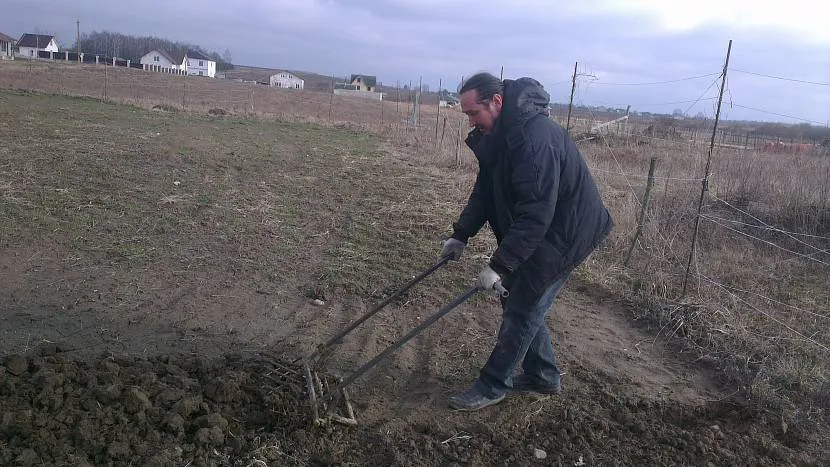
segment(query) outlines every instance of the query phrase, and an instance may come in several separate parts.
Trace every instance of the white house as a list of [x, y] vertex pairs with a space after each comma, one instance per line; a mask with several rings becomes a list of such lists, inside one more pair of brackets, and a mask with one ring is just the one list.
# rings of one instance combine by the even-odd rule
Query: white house
[[13, 47], [16, 42], [14, 39], [0, 32], [0, 59], [13, 59]]
[[175, 60], [170, 54], [165, 51], [157, 49], [154, 49], [141, 57], [140, 62], [145, 70], [154, 71], [161, 71], [161, 69], [178, 69], [178, 68], [182, 60]]
[[183, 59], [180, 69], [184, 70], [187, 75], [192, 75], [205, 76], [214, 78], [216, 73], [216, 62], [198, 51], [188, 50]]
[[39, 50], [40, 51], [58, 52], [58, 45], [53, 36], [49, 35], [31, 34], [26, 33], [22, 35], [17, 44], [18, 48], [18, 54], [24, 57], [33, 58], [37, 58]]
[[270, 76], [270, 86], [282, 88], [297, 89], [304, 89], [304, 80], [288, 72], [282, 71], [278, 73]]

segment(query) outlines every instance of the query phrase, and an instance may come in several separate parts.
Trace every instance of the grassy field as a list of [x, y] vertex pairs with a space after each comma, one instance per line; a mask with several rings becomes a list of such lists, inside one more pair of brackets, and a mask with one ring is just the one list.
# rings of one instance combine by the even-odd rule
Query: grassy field
[[[6, 302], [10, 309], [34, 302], [58, 308], [109, 307], [127, 315], [144, 316], [162, 300], [166, 306], [178, 306], [173, 289], [194, 302], [180, 305], [184, 312], [209, 305], [224, 311], [240, 300], [256, 308], [262, 295], [298, 307], [287, 297], [298, 291], [307, 298], [359, 300], [382, 297], [390, 280], [400, 282], [405, 271], [417, 272], [436, 258], [438, 246], [464, 202], [474, 176], [475, 163], [469, 151], [458, 145], [458, 121], [436, 143], [433, 128], [412, 131], [401, 125], [379, 125], [379, 109], [371, 103], [343, 100], [330, 121], [328, 94], [279, 92], [255, 97], [255, 112], [244, 109], [248, 88], [239, 84], [200, 81], [187, 91], [172, 88], [164, 75], [105, 77], [109, 102], [103, 100], [101, 69], [83, 71], [17, 63], [0, 71], [0, 101], [0, 188], [0, 241], [19, 273], [5, 273], [9, 288], [22, 293]], [[765, 155], [721, 148], [715, 153], [687, 293], [682, 294], [706, 153], [677, 142], [637, 142], [603, 139], [580, 143], [617, 225], [611, 237], [576, 274], [579, 285], [626, 298], [633, 320], [652, 330], [652, 336], [717, 372], [722, 383], [734, 390], [729, 399], [806, 430], [823, 426], [830, 408], [830, 266], [830, 158], [814, 155]], [[458, 268], [432, 282], [428, 292], [416, 292], [408, 299], [438, 306], [473, 277], [484, 255], [492, 251], [493, 239], [486, 234], [474, 239], [468, 257]], [[628, 266], [622, 265], [637, 226], [650, 158], [660, 161], [643, 231]], [[209, 114], [217, 95], [240, 96], [223, 117]], [[165, 100], [178, 100], [185, 94], [187, 111], [149, 110]], [[201, 326], [221, 328], [223, 317], [218, 313]], [[261, 330], [249, 330], [251, 339], [277, 339]], [[26, 92], [21, 89], [78, 96], [68, 97]], [[386, 115], [398, 115], [390, 103]]]

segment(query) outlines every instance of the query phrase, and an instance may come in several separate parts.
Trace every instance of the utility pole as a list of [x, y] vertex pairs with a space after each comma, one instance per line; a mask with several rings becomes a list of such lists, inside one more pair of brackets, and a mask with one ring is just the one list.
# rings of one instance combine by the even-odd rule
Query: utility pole
[[504, 67], [502, 64], [500, 74], [500, 80], [503, 80], [503, 75]]
[[572, 86], [569, 103], [567, 119], [566, 128], [566, 132], [570, 132], [570, 123], [573, 105], [573, 99], [575, 91], [577, 72], [578, 61], [575, 62], [574, 71], [572, 79]]
[[693, 259], [695, 254], [697, 237], [699, 229], [703, 202], [706, 191], [708, 191], [708, 179], [710, 175], [711, 163], [721, 109], [732, 44], [731, 38], [728, 44], [728, 48], [725, 62], [722, 73], [722, 82], [720, 87], [718, 103], [712, 132], [705, 170], [699, 200], [696, 220], [693, 233], [691, 246], [685, 275], [683, 283], [681, 298], [685, 297], [691, 265]]
[[76, 20], [77, 33], [76, 34], [76, 52], [78, 56], [78, 60], [80, 61], [81, 60], [80, 55], [81, 50], [80, 45], [80, 35], [79, 20]]

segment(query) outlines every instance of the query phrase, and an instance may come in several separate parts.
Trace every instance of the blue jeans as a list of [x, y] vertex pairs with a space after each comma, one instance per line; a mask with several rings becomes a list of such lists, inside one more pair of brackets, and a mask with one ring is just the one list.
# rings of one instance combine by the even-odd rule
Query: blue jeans
[[503, 303], [503, 315], [497, 343], [473, 387], [480, 393], [489, 398], [498, 397], [512, 389], [512, 380], [515, 369], [521, 363], [524, 373], [545, 386], [560, 384], [560, 372], [558, 368], [550, 335], [545, 322], [545, 318], [557, 296], [567, 280], [568, 275], [551, 284], [535, 303], [527, 303], [523, 291], [516, 290], [525, 284], [517, 283], [512, 287], [510, 295]]

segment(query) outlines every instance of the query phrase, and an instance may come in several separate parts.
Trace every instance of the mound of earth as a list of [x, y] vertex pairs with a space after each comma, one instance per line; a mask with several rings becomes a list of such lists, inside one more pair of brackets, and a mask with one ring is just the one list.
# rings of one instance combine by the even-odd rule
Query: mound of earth
[[[0, 389], [0, 465], [85, 465], [94, 464], [171, 465], [225, 463], [259, 458], [270, 461], [270, 451], [286, 450], [282, 455], [290, 455], [296, 445], [304, 444], [303, 430], [308, 428], [309, 410], [302, 398], [302, 380], [296, 368], [265, 355], [230, 355], [211, 361], [203, 358], [165, 356], [146, 359], [106, 356], [89, 363], [64, 356], [55, 346], [45, 346], [37, 356], [6, 356]], [[283, 444], [265, 445], [266, 437], [284, 439]]]
[[0, 465], [322, 465], [347, 463], [399, 465], [508, 465], [538, 463], [558, 465], [593, 465], [822, 464], [803, 449], [805, 440], [757, 420], [728, 404], [690, 405], [618, 394], [592, 369], [573, 367], [572, 386], [559, 397], [536, 399], [515, 395], [486, 414], [446, 414], [370, 420], [356, 428], [336, 425], [313, 426], [300, 368], [265, 353], [235, 353], [211, 360], [192, 356], [121, 357], [108, 354], [85, 360], [74, 359], [53, 345], [45, 345], [34, 356], [13, 355], [6, 357], [0, 371]]

